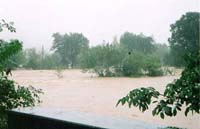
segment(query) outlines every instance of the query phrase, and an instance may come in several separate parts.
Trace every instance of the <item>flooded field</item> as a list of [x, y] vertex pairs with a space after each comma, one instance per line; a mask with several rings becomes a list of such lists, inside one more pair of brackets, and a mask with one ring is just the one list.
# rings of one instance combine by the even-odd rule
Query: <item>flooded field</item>
[[[55, 70], [18, 70], [13, 72], [12, 78], [22, 85], [31, 85], [37, 88], [43, 89], [44, 95], [42, 95], [42, 102], [39, 106], [47, 108], [56, 108], [63, 109], [67, 111], [76, 111], [87, 112], [100, 115], [119, 117], [124, 118], [128, 118], [134, 120], [140, 120], [151, 123], [155, 123], [174, 126], [191, 128], [192, 129], [196, 129], [200, 126], [199, 122], [200, 120], [199, 115], [192, 116], [190, 113], [188, 117], [184, 117], [184, 112], [178, 113], [177, 117], [171, 118], [168, 117], [163, 120], [159, 116], [153, 117], [150, 110], [143, 113], [136, 108], [132, 108], [130, 109], [126, 106], [115, 106], [118, 100], [119, 99], [127, 94], [131, 90], [135, 88], [142, 87], [147, 87], [151, 86], [157, 89], [162, 92], [164, 89], [167, 83], [171, 82], [179, 76], [150, 77], [132, 78], [98, 78], [91, 74], [87, 73], [82, 73], [81, 70], [66, 70], [61, 73]], [[150, 107], [151, 109], [154, 107]]]

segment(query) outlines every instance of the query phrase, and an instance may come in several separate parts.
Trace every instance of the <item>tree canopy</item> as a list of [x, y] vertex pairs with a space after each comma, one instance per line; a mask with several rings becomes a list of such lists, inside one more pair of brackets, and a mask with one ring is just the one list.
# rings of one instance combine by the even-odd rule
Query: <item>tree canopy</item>
[[62, 35], [58, 33], [54, 33], [52, 37], [54, 38], [53, 43], [52, 50], [55, 50], [55, 52], [59, 53], [61, 57], [61, 63], [66, 66], [70, 64], [72, 68], [76, 65], [77, 59], [78, 54], [82, 51], [88, 48], [89, 48], [89, 40], [82, 34], [78, 33], [74, 33], [66, 34]]
[[170, 28], [171, 33], [171, 37], [169, 39], [170, 46], [171, 52], [171, 58], [173, 58], [173, 64], [176, 66], [185, 66], [186, 62], [185, 63], [184, 56], [185, 56], [189, 53], [191, 53], [199, 51], [200, 44], [199, 37], [200, 37], [199, 33], [200, 27], [199, 28], [200, 20], [199, 22], [200, 17], [200, 13], [198, 12], [189, 12], [183, 15], [182, 16], [182, 17], [173, 24], [171, 26], [171, 30]]
[[155, 49], [153, 44], [154, 42], [153, 38], [151, 37], [146, 36], [142, 34], [137, 35], [129, 32], [125, 32], [121, 37], [120, 39], [120, 43], [127, 49], [132, 52], [132, 51], [136, 51], [141, 52], [147, 54], [148, 54], [152, 53]]
[[147, 55], [144, 54], [147, 54], [142, 52], [136, 51], [132, 51], [130, 52], [128, 48], [124, 47], [122, 44], [118, 44], [116, 40], [115, 43], [109, 44], [109, 43], [92, 47], [79, 55], [79, 63], [82, 69], [86, 71], [88, 71], [96, 73], [97, 75], [102, 77], [107, 76], [140, 76], [144, 75], [153, 76], [159, 76], [163, 75], [163, 71], [161, 68], [161, 60], [157, 57], [151, 54]]

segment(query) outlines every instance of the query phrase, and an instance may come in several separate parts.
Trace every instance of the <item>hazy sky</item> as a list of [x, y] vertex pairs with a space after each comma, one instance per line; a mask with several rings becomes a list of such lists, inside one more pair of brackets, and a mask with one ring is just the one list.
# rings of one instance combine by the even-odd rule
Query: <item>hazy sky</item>
[[94, 45], [99, 44], [104, 40], [108, 42], [112, 41], [113, 37], [117, 36], [119, 40], [120, 35], [126, 31], [132, 32], [138, 34], [141, 32], [149, 36], [153, 36], [156, 41], [162, 43], [167, 43], [167, 40], [170, 35], [169, 28], [170, 30], [170, 24], [175, 22], [176, 20], [180, 18], [183, 13], [190, 11], [199, 11], [199, 0], [0, 0], [0, 19], [4, 19], [7, 21], [14, 21], [17, 29], [17, 33], [16, 34], [5, 32], [1, 33], [0, 36], [6, 39], [13, 38], [17, 38], [24, 42], [24, 48], [36, 47], [41, 49], [42, 43], [46, 49], [50, 48], [52, 44], [52, 34], [56, 32], [64, 33], [75, 32], [79, 32], [84, 34], [90, 41], [90, 45]]

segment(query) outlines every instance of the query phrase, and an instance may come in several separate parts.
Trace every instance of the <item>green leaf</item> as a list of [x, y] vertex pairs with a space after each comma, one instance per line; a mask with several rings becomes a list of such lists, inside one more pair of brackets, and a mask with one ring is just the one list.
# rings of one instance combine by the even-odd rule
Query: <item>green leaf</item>
[[164, 119], [164, 113], [161, 112], [160, 115], [161, 118]]
[[151, 103], [157, 103], [159, 101], [154, 101]]
[[171, 110], [172, 108], [167, 106], [167, 107], [164, 108], [165, 112], [166, 115], [171, 116], [172, 116], [172, 111]]
[[185, 112], [185, 116], [187, 116], [187, 115], [190, 110], [189, 106], [188, 108], [186, 108]]
[[181, 108], [177, 106], [176, 108], [180, 111], [181, 111]]
[[116, 103], [116, 107], [120, 104], [121, 100], [118, 100], [117, 105]]
[[173, 115], [176, 116], [177, 112], [175, 108], [173, 111]]
[[152, 111], [152, 115], [155, 116], [157, 111], [157, 108], [156, 108]]
[[124, 105], [126, 101], [126, 98], [125, 97], [121, 99], [122, 106], [123, 105]]

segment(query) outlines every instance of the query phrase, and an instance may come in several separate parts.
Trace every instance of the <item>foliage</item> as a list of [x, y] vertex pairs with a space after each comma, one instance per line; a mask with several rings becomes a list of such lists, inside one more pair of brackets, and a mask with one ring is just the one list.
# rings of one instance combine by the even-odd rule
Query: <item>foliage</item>
[[2, 76], [0, 79], [0, 89], [1, 87], [0, 96], [0, 112], [4, 112], [7, 109], [11, 109], [19, 107], [22, 107], [35, 106], [36, 103], [40, 103], [41, 102], [39, 98], [39, 94], [43, 92], [40, 89], [38, 90], [33, 87], [26, 87], [18, 85], [12, 80], [9, 80], [7, 76]]
[[153, 55], [145, 56], [144, 54], [136, 52], [129, 54], [125, 59], [122, 66], [122, 72], [124, 76], [139, 76], [143, 75], [154, 76], [162, 76], [164, 74], [162, 69], [161, 68], [161, 63], [160, 59], [156, 57]]
[[144, 64], [144, 55], [139, 53], [131, 53], [127, 55], [124, 59], [122, 67], [122, 71], [121, 71], [124, 76], [137, 76], [142, 75], [142, 71]]
[[157, 43], [155, 45], [154, 43], [155, 49], [155, 51], [153, 53], [154, 56], [160, 59], [161, 63], [164, 65], [169, 65], [170, 63], [169, 59], [170, 60], [171, 59], [166, 57], [168, 56], [170, 52], [170, 48], [165, 44], [161, 44]]
[[145, 75], [154, 76], [158, 76], [163, 74], [161, 68], [160, 60], [154, 57], [153, 55], [145, 57], [144, 53], [136, 52], [128, 52], [128, 50], [121, 45], [119, 44], [105, 44], [103, 45], [99, 45], [95, 47], [90, 48], [89, 50], [84, 52], [79, 55], [79, 61], [81, 68], [87, 71], [93, 72], [102, 77], [107, 76], [138, 76]]
[[138, 107], [139, 107], [140, 110], [144, 112], [144, 111], [148, 109], [148, 105], [150, 104], [153, 97], [156, 98], [158, 98], [160, 94], [160, 93], [153, 88], [151, 87], [147, 87], [149, 88], [142, 88], [133, 90], [129, 92], [129, 94], [118, 101], [117, 106], [120, 102], [123, 106], [126, 103], [128, 103], [129, 107], [133, 106]]
[[60, 59], [61, 61], [59, 54], [57, 53], [53, 53], [51, 54], [45, 54], [41, 61], [39, 62], [41, 62], [40, 66], [42, 66], [39, 68], [44, 69], [54, 69], [58, 67], [62, 67], [60, 65]]
[[[184, 60], [186, 64], [185, 68], [182, 73], [180, 78], [171, 83], [168, 84], [163, 94], [157, 91], [153, 88], [145, 88], [135, 89], [131, 91], [128, 95], [122, 98], [118, 101], [117, 105], [121, 103], [123, 105], [128, 102], [129, 106], [129, 107], [134, 106], [138, 107], [142, 111], [146, 111], [151, 103], [156, 103], [156, 107], [153, 109], [152, 114], [155, 115], [160, 115], [160, 116], [163, 120], [165, 116], [176, 116], [178, 110], [180, 112], [184, 105], [186, 105], [185, 112], [185, 116], [187, 116], [189, 112], [195, 113], [199, 113], [200, 111], [200, 78], [199, 80], [200, 74], [200, 52], [199, 50], [197, 51], [188, 51], [184, 56]], [[185, 27], [186, 26], [190, 25], [190, 23], [185, 24]], [[185, 32], [180, 31], [180, 35]], [[198, 37], [197, 39], [193, 39], [193, 40], [198, 41]], [[185, 34], [187, 33], [186, 31]]]
[[34, 49], [27, 49], [25, 52], [25, 56], [26, 54], [27, 61], [25, 65], [26, 68], [39, 69], [40, 67], [40, 65], [41, 57], [39, 53], [37, 53], [36, 49], [32, 48]]
[[140, 52], [145, 54], [149, 54], [153, 52], [155, 49], [154, 44], [153, 46], [154, 41], [152, 37], [149, 37], [145, 36], [142, 34], [137, 35], [129, 32], [125, 32], [121, 37], [120, 39], [120, 43], [129, 51], [131, 52], [135, 51]]
[[161, 63], [159, 62], [161, 62], [159, 58], [156, 57], [151, 55], [152, 56], [148, 56], [144, 57], [145, 62], [144, 65], [144, 70], [145, 70], [147, 75], [150, 76], [161, 76], [165, 73], [164, 72], [161, 68]]
[[200, 53], [197, 54], [191, 54], [187, 59], [187, 65], [184, 71], [183, 71], [180, 79], [178, 79], [173, 83], [168, 84], [163, 94], [160, 93], [153, 88], [147, 88], [135, 89], [130, 92], [126, 97], [124, 97], [118, 101], [118, 104], [121, 103], [123, 104], [128, 103], [130, 107], [132, 105], [137, 107], [138, 106], [141, 111], [143, 111], [147, 110], [152, 101], [157, 100], [152, 103], [158, 103], [152, 112], [153, 115], [160, 115], [161, 118], [164, 118], [165, 115], [170, 116], [176, 116], [177, 112], [177, 111], [181, 111], [181, 107], [185, 104], [186, 106], [185, 113], [186, 117], [189, 112], [194, 112], [199, 113], [200, 109], [200, 79], [199, 81], [200, 73], [200, 67], [199, 63], [200, 57]]
[[[16, 53], [22, 49], [22, 47], [21, 42], [20, 42], [17, 40], [12, 40], [9, 42], [3, 41], [5, 40], [0, 40], [0, 115], [0, 128], [2, 129], [6, 129], [7, 127], [7, 121], [6, 110], [9, 109], [20, 107], [34, 106], [37, 102], [41, 102], [39, 98], [39, 94], [43, 92], [40, 90], [38, 90], [32, 87], [27, 87], [21, 86], [17, 84], [12, 80], [9, 80], [7, 74], [4, 73], [6, 73], [6, 69], [4, 63], [5, 62], [7, 62], [11, 56], [15, 55]], [[8, 24], [3, 20], [3, 23], [0, 22], [0, 31], [2, 31], [4, 27], [11, 31], [11, 32], [15, 32], [15, 31], [14, 27], [13, 27]]]
[[21, 51], [10, 57], [9, 61], [8, 61], [4, 63], [6, 67], [14, 69], [20, 67], [20, 68], [33, 69], [55, 69], [59, 66], [60, 68], [60, 57], [58, 53], [47, 53], [47, 52], [43, 50], [39, 51], [34, 48], [30, 48], [30, 49], [21, 50]]
[[199, 49], [199, 28], [200, 30], [199, 25], [200, 13], [198, 12], [189, 12], [184, 15], [182, 15], [182, 17], [173, 24], [171, 26], [171, 38], [169, 38], [169, 40], [171, 51], [171, 57], [175, 66], [185, 66], [186, 63], [183, 57], [188, 53], [195, 52], [197, 52]]
[[87, 69], [91, 70], [92, 68], [92, 72], [94, 72], [98, 74], [98, 75], [102, 77], [105, 76], [114, 76], [115, 70], [115, 69], [120, 67], [120, 63], [122, 62], [123, 58], [122, 54], [120, 51], [120, 49], [117, 49], [117, 46], [110, 44], [112, 45], [106, 44], [102, 45], [101, 45], [94, 47], [90, 48], [89, 50], [84, 52], [79, 55], [80, 66], [85, 70]]
[[7, 68], [15, 69], [19, 67], [21, 68], [22, 66], [23, 68], [26, 62], [26, 58], [23, 50], [21, 50], [14, 55], [9, 58], [9, 60], [4, 62], [5, 65], [3, 66]]
[[12, 40], [9, 42], [8, 42], [1, 40], [0, 43], [0, 71], [4, 70], [3, 69], [3, 65], [4, 65], [7, 60], [8, 62], [8, 58], [12, 56], [20, 50], [22, 49], [22, 47], [21, 43], [17, 40]]
[[57, 67], [56, 72], [56, 74], [59, 79], [63, 78], [63, 69], [61, 67]]
[[[34, 48], [26, 49], [11, 57], [9, 61], [5, 62], [6, 66], [13, 69], [19, 66], [24, 68], [31, 69], [57, 69], [57, 67], [70, 68], [72, 64], [69, 59], [73, 57], [73, 66], [77, 68], [81, 68], [85, 71], [88, 71], [96, 73], [100, 76], [139, 76], [144, 75], [155, 76], [162, 75], [162, 70], [156, 66], [161, 67], [161, 63], [164, 64], [164, 56], [167, 52], [168, 47], [165, 45], [156, 44], [152, 44], [150, 41], [145, 44], [143, 43], [143, 39], [146, 43], [147, 36], [141, 35], [136, 35], [136, 39], [134, 38], [130, 38], [132, 44], [133, 41], [136, 45], [138, 50], [136, 48], [132, 48], [132, 52], [128, 49], [131, 48], [131, 44], [126, 45], [118, 42], [117, 37], [114, 38], [111, 44], [107, 43], [93, 47], [89, 48], [87, 44], [81, 43], [72, 43], [71, 41], [78, 41], [78, 39], [83, 42], [88, 41], [83, 37], [77, 33], [72, 33], [64, 35], [60, 35], [59, 33], [54, 33], [54, 43], [52, 49], [56, 51], [52, 52], [54, 53], [46, 52], [42, 46], [42, 50], [37, 50]], [[141, 51], [148, 49], [148, 46], [152, 46], [152, 51], [148, 51], [148, 55], [147, 59], [146, 56], [147, 52]], [[71, 49], [75, 52], [75, 48], [77, 49], [73, 56], [70, 57], [70, 53]], [[126, 32], [121, 38], [122, 41], [126, 41]], [[84, 44], [82, 48], [78, 49], [80, 44]], [[142, 40], [137, 43], [137, 38]], [[133, 36], [135, 34], [129, 33]], [[73, 35], [78, 35], [80, 36], [71, 36]], [[63, 44], [66, 48], [64, 50]], [[77, 40], [71, 40], [75, 38]], [[66, 53], [69, 56], [65, 56]]]
[[175, 62], [174, 59], [173, 55], [170, 51], [169, 53], [166, 53], [164, 57], [163, 63], [167, 66], [173, 66], [171, 67], [175, 66], [174, 63]]
[[59, 53], [61, 57], [61, 62], [63, 65], [68, 67], [70, 64], [72, 68], [77, 65], [77, 57], [80, 53], [80, 52], [85, 50], [89, 47], [88, 42], [89, 44], [89, 40], [81, 34], [77, 33], [73, 33], [67, 34], [62, 35], [58, 33], [54, 33], [56, 34], [53, 34], [54, 41], [53, 42], [52, 50], [55, 50], [55, 52]]
[[39, 88], [39, 90], [34, 88], [35, 87], [28, 86], [30, 87], [26, 87], [18, 85], [12, 80], [9, 80], [7, 76], [1, 76], [0, 79], [0, 115], [0, 128], [5, 129], [7, 125], [6, 112], [5, 112], [6, 110], [20, 107], [24, 107], [35, 106], [36, 103], [40, 103], [41, 102], [39, 98], [39, 94], [43, 93], [42, 92]]

